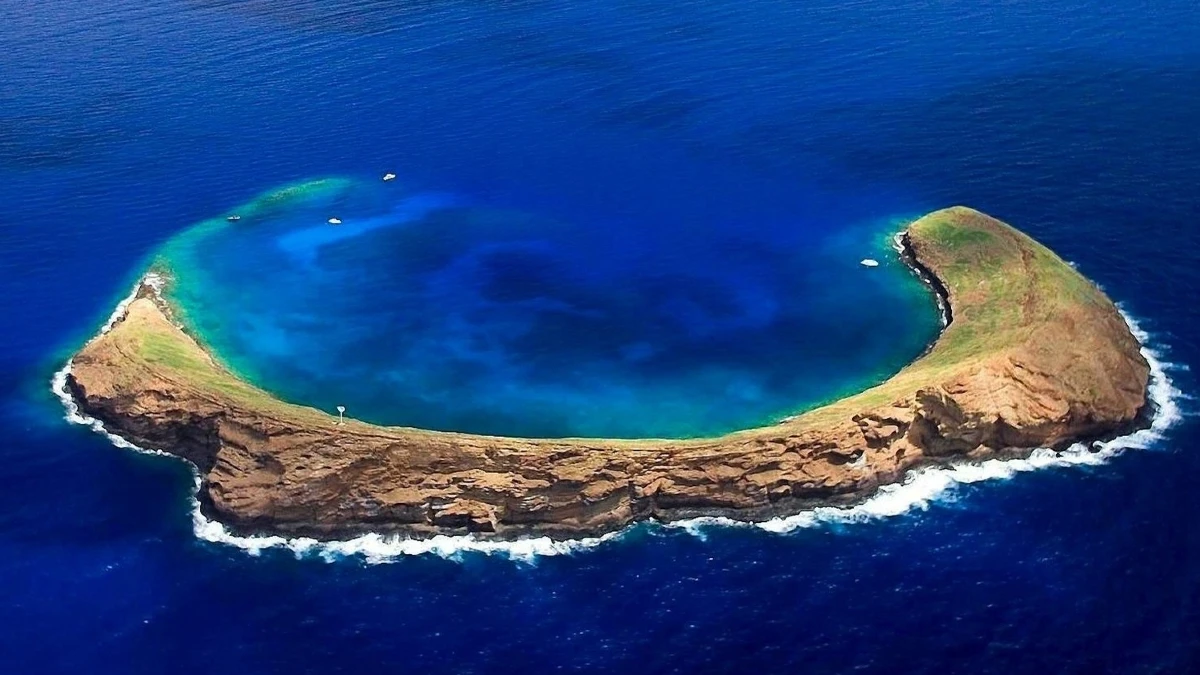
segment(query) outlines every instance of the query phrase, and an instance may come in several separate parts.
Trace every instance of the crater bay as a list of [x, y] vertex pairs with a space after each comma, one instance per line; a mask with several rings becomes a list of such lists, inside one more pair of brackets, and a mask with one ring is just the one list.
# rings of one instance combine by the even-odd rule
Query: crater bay
[[[472, 532], [504, 537], [533, 533], [568, 537], [608, 532], [647, 517], [662, 520], [716, 515], [754, 521], [821, 505], [852, 503], [920, 466], [1010, 456], [1112, 437], [1147, 422], [1150, 368], [1128, 324], [1105, 294], [1049, 250], [1008, 225], [968, 208], [955, 206], [913, 221], [896, 239], [905, 262], [935, 291], [948, 327], [920, 358], [881, 384], [773, 425], [697, 440], [541, 439], [477, 435], [375, 425], [284, 402], [237, 378], [179, 324], [172, 297], [185, 273], [160, 259], [110, 327], [75, 355], [62, 381], [82, 410], [133, 443], [179, 455], [199, 468], [201, 510], [241, 532], [333, 537], [373, 532], [397, 533]], [[311, 229], [288, 235], [291, 243], [337, 240], [328, 230]], [[323, 194], [337, 185], [314, 182], [295, 189], [298, 195]]]
[[[797, 215], [792, 229], [748, 205], [743, 225], [716, 232], [689, 214], [667, 223], [635, 206], [614, 208], [597, 220], [572, 221], [457, 195], [413, 188], [400, 180], [333, 178], [287, 185], [182, 232], [163, 247], [154, 262], [176, 280], [169, 290], [180, 319], [234, 371], [285, 400], [330, 410], [342, 404], [356, 420], [450, 431], [526, 437], [703, 437], [766, 424], [881, 381], [917, 356], [938, 334], [936, 306], [915, 276], [890, 254], [895, 222], [839, 223], [834, 235], [815, 234], [808, 216]], [[868, 271], [857, 263], [866, 254], [892, 260], [886, 268]]]

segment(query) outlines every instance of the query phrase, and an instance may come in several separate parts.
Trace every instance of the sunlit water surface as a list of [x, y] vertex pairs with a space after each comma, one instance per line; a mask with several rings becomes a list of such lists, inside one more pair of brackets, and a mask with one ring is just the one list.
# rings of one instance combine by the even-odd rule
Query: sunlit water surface
[[[264, 0], [0, 1], [0, 383], [5, 442], [0, 448], [0, 670], [16, 673], [492, 673], [531, 672], [1184, 673], [1200, 671], [1200, 499], [1190, 364], [1200, 361], [1197, 170], [1200, 165], [1200, 23], [1194, 1], [949, 0], [657, 3]], [[886, 236], [899, 219], [962, 202], [1019, 225], [1076, 264], [1137, 318], [1169, 367], [1183, 416], [1163, 436], [1115, 457], [1043, 458], [1025, 467], [973, 467], [923, 478], [851, 514], [809, 514], [785, 528], [640, 527], [592, 547], [496, 549], [487, 555], [461, 541], [265, 549], [256, 557], [192, 522], [192, 476], [181, 464], [114, 448], [102, 437], [66, 423], [46, 381], [105, 318], [153, 257], [165, 251], [178, 267], [180, 306], [233, 369], [282, 397], [379, 421], [521, 434], [692, 435], [757, 424], [884, 377], [919, 352], [937, 327], [927, 295], [888, 254]], [[283, 187], [326, 176], [350, 181], [264, 218], [227, 223], [223, 216]]]

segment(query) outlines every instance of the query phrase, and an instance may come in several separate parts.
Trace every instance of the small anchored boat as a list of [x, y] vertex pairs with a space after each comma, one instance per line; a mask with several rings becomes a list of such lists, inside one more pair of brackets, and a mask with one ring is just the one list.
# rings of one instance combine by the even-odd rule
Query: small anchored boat
[[396, 177], [397, 176], [393, 173], [385, 173], [382, 178], [383, 181], [390, 181], [395, 179]]
[[334, 217], [333, 218], [329, 218], [327, 222], [332, 225], [338, 225], [342, 223], [342, 220], [338, 218]]
[[879, 262], [873, 259], [868, 258], [861, 261], [860, 260], [860, 264], [866, 267], [879, 267]]
[[236, 222], [240, 220], [242, 216], [235, 214], [227, 216], [226, 220], [229, 222]]

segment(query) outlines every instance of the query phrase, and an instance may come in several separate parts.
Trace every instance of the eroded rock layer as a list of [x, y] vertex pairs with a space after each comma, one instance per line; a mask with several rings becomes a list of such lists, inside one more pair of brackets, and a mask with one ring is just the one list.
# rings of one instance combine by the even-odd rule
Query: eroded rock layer
[[1020, 232], [979, 212], [958, 207], [933, 213], [911, 224], [903, 236], [908, 259], [943, 297], [954, 319], [925, 355], [879, 386], [768, 427], [697, 441], [501, 438], [369, 425], [280, 401], [236, 378], [170, 318], [171, 310], [151, 287], [145, 286], [112, 329], [89, 342], [72, 360], [67, 384], [82, 409], [131, 442], [180, 455], [197, 465], [203, 478], [199, 498], [205, 513], [238, 531], [338, 537], [370, 532], [431, 533], [480, 532], [505, 537], [536, 533], [567, 537], [610, 531], [639, 519], [719, 515], [752, 520], [795, 512], [814, 505], [852, 502], [922, 464], [1013, 454], [1121, 433], [1137, 423], [1145, 405], [1149, 369], [1129, 328], [1109, 298], [1055, 255]]

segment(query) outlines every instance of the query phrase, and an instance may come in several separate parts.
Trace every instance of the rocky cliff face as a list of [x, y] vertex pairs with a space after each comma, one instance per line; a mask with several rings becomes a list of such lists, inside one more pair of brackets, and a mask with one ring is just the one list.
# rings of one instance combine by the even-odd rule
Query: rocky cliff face
[[613, 530], [637, 519], [722, 515], [742, 519], [762, 519], [822, 504], [852, 502], [922, 464], [1005, 455], [1119, 433], [1136, 424], [1145, 404], [1149, 369], [1130, 330], [1111, 302], [1063, 262], [1020, 233], [973, 210], [957, 208], [932, 214], [909, 227], [908, 236], [912, 260], [937, 279], [956, 318], [926, 355], [878, 387], [776, 425], [701, 441], [644, 441], [511, 439], [372, 426], [352, 421], [343, 426], [320, 411], [279, 402], [230, 375], [168, 317], [169, 310], [147, 288], [112, 329], [89, 343], [74, 357], [67, 383], [82, 409], [134, 443], [175, 453], [196, 464], [203, 478], [200, 499], [205, 512], [236, 530], [332, 537], [366, 532], [482, 532], [504, 537], [530, 533], [573, 536]]

